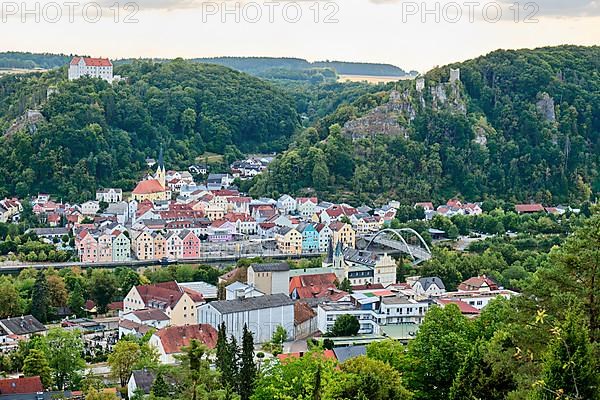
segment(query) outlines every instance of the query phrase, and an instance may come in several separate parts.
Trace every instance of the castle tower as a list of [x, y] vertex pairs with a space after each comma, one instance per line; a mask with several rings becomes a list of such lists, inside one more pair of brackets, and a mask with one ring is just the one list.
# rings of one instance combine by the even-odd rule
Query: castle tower
[[160, 183], [163, 188], [166, 188], [166, 172], [164, 164], [164, 160], [162, 144], [160, 150], [159, 154], [158, 165], [157, 170], [155, 175], [155, 179]]
[[457, 81], [460, 81], [460, 70], [459, 68], [455, 69], [450, 68], [450, 83], [453, 83]]

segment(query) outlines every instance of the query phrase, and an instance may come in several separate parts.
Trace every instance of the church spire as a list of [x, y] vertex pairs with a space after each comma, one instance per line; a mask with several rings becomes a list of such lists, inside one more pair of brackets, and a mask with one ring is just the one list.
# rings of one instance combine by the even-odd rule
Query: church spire
[[166, 188], [166, 173], [164, 163], [163, 148], [161, 143], [161, 145], [159, 155], [157, 171], [156, 170], [155, 178], [161, 185], [164, 188]]
[[164, 170], [164, 163], [163, 150], [162, 143], [161, 143], [159, 155], [158, 164], [158, 168]]

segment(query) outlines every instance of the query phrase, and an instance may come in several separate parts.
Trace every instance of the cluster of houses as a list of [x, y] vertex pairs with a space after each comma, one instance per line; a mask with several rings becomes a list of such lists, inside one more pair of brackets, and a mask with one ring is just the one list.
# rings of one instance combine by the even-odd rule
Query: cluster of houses
[[[376, 209], [320, 201], [315, 197], [295, 197], [285, 194], [276, 199], [266, 198], [253, 199], [241, 193], [233, 186], [234, 176], [229, 174], [209, 174], [204, 184], [196, 184], [191, 171], [166, 170], [162, 149], [157, 160], [148, 164], [156, 167], [156, 173], [148, 175], [137, 184], [129, 198], [125, 199], [123, 191], [117, 188], [104, 188], [97, 191], [95, 199], [72, 205], [54, 201], [46, 194], [40, 194], [31, 201], [33, 212], [50, 228], [39, 228], [34, 231], [45, 240], [55, 242], [65, 235], [72, 235], [80, 261], [88, 263], [120, 262], [133, 259], [144, 260], [178, 259], [187, 260], [201, 259], [216, 248], [212, 244], [252, 242], [283, 255], [325, 254], [337, 251], [339, 242], [347, 259], [361, 260], [358, 264], [369, 264], [355, 247], [357, 237], [376, 232], [389, 225], [396, 215], [401, 203], [394, 201]], [[482, 211], [479, 203], [466, 203], [453, 199], [435, 209], [431, 202], [417, 203], [413, 206], [424, 208], [426, 220], [436, 215], [480, 215]], [[0, 222], [18, 221], [22, 206], [18, 198], [0, 200]], [[522, 204], [514, 206], [517, 213], [549, 212], [562, 214], [567, 209], [559, 207], [544, 207], [538, 204]], [[251, 165], [261, 169], [263, 160], [250, 159], [237, 164], [234, 174]], [[209, 172], [201, 166], [192, 166], [200, 172]]]
[[253, 157], [243, 160], [233, 162], [230, 166], [230, 170], [231, 174], [234, 178], [238, 178], [242, 180], [250, 179], [256, 176], [265, 171], [270, 163], [273, 159], [273, 156], [266, 157]]

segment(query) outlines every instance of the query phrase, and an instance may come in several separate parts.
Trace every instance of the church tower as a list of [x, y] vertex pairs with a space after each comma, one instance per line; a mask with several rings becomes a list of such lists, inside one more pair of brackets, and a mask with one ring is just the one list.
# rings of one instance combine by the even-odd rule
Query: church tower
[[164, 160], [163, 151], [162, 145], [161, 145], [158, 162], [158, 165], [157, 170], [155, 175], [155, 179], [160, 183], [163, 188], [166, 188], [166, 172], [164, 164]]
[[338, 241], [333, 255], [333, 264], [332, 268], [338, 279], [340, 283], [346, 278], [348, 278], [348, 274], [349, 270], [348, 265], [345, 261], [341, 241]]

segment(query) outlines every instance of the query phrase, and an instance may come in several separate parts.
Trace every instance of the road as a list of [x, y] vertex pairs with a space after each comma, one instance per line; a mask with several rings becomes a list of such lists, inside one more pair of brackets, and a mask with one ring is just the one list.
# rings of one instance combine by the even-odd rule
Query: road
[[288, 259], [309, 258], [321, 256], [321, 253], [309, 253], [298, 255], [283, 254], [276, 252], [266, 251], [261, 253], [248, 253], [226, 254], [208, 254], [200, 258], [191, 259], [171, 260], [162, 264], [160, 260], [134, 260], [118, 262], [104, 262], [94, 263], [74, 262], [52, 263], [30, 263], [6, 262], [0, 264], [0, 274], [7, 274], [18, 273], [22, 270], [27, 268], [44, 269], [51, 267], [55, 269], [61, 269], [73, 267], [88, 268], [109, 268], [126, 267], [135, 268], [147, 266], [171, 264], [209, 264], [223, 262], [234, 262], [242, 258], [268, 257], [268, 258], [285, 260]]

